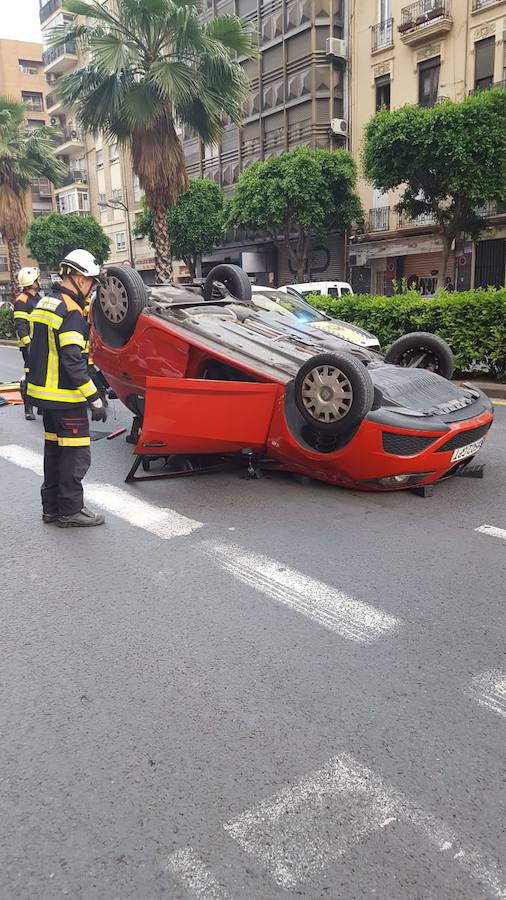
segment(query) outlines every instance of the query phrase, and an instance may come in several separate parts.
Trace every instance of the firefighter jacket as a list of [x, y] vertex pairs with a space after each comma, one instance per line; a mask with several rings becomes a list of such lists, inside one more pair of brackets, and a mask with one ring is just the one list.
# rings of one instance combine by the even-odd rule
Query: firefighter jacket
[[30, 315], [37, 303], [41, 299], [39, 293], [34, 295], [23, 290], [16, 299], [14, 305], [14, 323], [17, 340], [17, 344], [21, 351], [25, 362], [25, 371], [28, 371], [26, 364], [28, 359], [28, 353], [30, 342]]
[[86, 358], [83, 354], [88, 336], [88, 327], [78, 295], [67, 289], [54, 291], [50, 296], [42, 298], [37, 304], [30, 317], [31, 336], [30, 355], [30, 366], [27, 388], [28, 397], [36, 402], [39, 407], [50, 409], [67, 408], [71, 405], [77, 405], [92, 402], [99, 397], [95, 384], [90, 378]]

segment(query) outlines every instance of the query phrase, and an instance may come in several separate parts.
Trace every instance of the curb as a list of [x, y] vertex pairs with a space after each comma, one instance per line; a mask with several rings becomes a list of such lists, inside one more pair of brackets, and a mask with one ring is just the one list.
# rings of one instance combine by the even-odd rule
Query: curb
[[0, 339], [0, 346], [13, 347], [17, 348], [17, 344], [15, 340], [4, 339]]

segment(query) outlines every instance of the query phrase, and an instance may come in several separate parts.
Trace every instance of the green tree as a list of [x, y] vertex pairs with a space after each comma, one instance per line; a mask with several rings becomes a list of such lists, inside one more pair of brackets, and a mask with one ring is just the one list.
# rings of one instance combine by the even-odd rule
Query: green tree
[[97, 260], [98, 264], [103, 264], [109, 253], [110, 241], [102, 228], [92, 216], [66, 215], [54, 213], [33, 219], [29, 228], [26, 242], [31, 254], [43, 268], [56, 271], [60, 262], [69, 252], [78, 248], [88, 250]]
[[393, 111], [380, 110], [367, 125], [363, 154], [363, 166], [366, 177], [376, 188], [386, 192], [401, 188], [401, 198], [395, 209], [413, 219], [423, 214], [433, 217], [442, 239], [442, 250], [439, 283], [443, 283], [453, 242], [468, 236], [476, 240], [487, 224], [479, 209], [492, 201], [503, 201], [506, 197], [506, 90], [495, 89], [471, 95], [459, 103], [447, 101], [430, 108], [406, 106]]
[[73, 39], [89, 55], [89, 64], [62, 78], [59, 91], [64, 104], [76, 106], [78, 120], [84, 129], [130, 147], [134, 169], [154, 219], [154, 246], [158, 281], [165, 281], [171, 276], [171, 258], [166, 212], [187, 189], [187, 177], [182, 146], [176, 123], [188, 128], [205, 143], [216, 143], [221, 133], [224, 116], [239, 124], [249, 84], [236, 55], [254, 56], [253, 38], [237, 16], [218, 16], [205, 23], [199, 21], [200, 0], [119, 0], [112, 8], [95, 0], [64, 0], [63, 9], [87, 20], [52, 29], [51, 46], [60, 46]]
[[[197, 263], [203, 254], [210, 252], [223, 236], [225, 196], [220, 187], [210, 179], [190, 180], [188, 190], [179, 197], [175, 205], [167, 213], [168, 228], [171, 239], [172, 251], [174, 256], [184, 261], [194, 279]], [[143, 201], [143, 211], [136, 221], [135, 232], [138, 237], [146, 237], [154, 244], [154, 218], [145, 201]]]
[[13, 294], [15, 290], [15, 277], [21, 266], [20, 257], [20, 245], [28, 229], [27, 193], [30, 188], [32, 180], [38, 177], [48, 178], [50, 182], [56, 185], [64, 178], [65, 168], [54, 156], [54, 130], [46, 127], [29, 129], [25, 123], [26, 111], [24, 105], [0, 96], [0, 230], [5, 237], [8, 247], [10, 272]]
[[310, 243], [313, 237], [325, 238], [331, 230], [346, 230], [361, 213], [360, 201], [356, 193], [356, 169], [351, 155], [345, 150], [333, 151], [301, 147], [264, 161], [252, 163], [241, 174], [229, 208], [229, 223], [249, 229], [266, 232], [274, 244], [285, 247], [299, 282], [304, 281], [307, 256]]

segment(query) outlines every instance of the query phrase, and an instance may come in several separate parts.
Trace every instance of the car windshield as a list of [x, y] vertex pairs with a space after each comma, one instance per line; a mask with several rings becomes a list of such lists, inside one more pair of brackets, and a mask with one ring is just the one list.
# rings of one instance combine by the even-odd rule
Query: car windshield
[[264, 293], [253, 292], [252, 301], [255, 306], [267, 311], [273, 311], [284, 314], [295, 316], [300, 322], [307, 323], [318, 321], [326, 320], [327, 317], [304, 300], [293, 295], [282, 291], [268, 290]]

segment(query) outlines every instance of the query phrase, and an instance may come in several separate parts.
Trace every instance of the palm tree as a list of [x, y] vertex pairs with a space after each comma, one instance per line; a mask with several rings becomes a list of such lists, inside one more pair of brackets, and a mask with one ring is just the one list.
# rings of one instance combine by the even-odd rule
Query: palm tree
[[166, 212], [187, 189], [186, 168], [178, 126], [188, 128], [205, 143], [215, 143], [220, 137], [224, 116], [239, 124], [248, 87], [247, 78], [236, 56], [254, 57], [254, 39], [237, 16], [216, 17], [208, 23], [199, 22], [200, 0], [119, 0], [103, 5], [97, 0], [64, 0], [63, 7], [74, 15], [87, 18], [84, 25], [78, 18], [72, 25], [54, 28], [49, 45], [60, 46], [75, 40], [84, 54], [88, 54], [88, 64], [61, 79], [60, 96], [66, 105], [76, 107], [78, 120], [83, 128], [95, 135], [130, 147], [133, 167], [154, 217], [154, 238], [157, 279], [164, 282], [171, 277], [171, 257]]
[[25, 123], [26, 111], [24, 105], [5, 97], [0, 97], [0, 230], [4, 236], [8, 246], [10, 273], [13, 293], [15, 289], [15, 277], [21, 266], [20, 257], [20, 246], [28, 227], [28, 212], [26, 202], [27, 193], [34, 178], [44, 177], [54, 184], [58, 184], [64, 176], [65, 168], [54, 156], [54, 130], [46, 127], [29, 129]]

